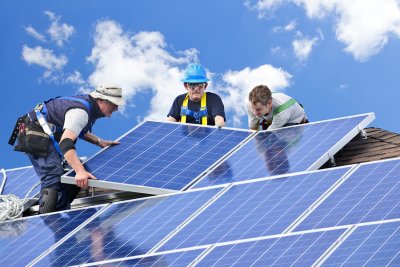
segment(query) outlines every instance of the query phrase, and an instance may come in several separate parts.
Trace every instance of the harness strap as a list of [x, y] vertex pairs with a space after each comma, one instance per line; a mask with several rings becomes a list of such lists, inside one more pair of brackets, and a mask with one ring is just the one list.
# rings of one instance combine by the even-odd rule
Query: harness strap
[[201, 99], [201, 107], [199, 112], [195, 112], [189, 109], [188, 108], [189, 94], [187, 94], [183, 102], [181, 109], [181, 122], [186, 124], [186, 120], [187, 116], [191, 116], [195, 118], [197, 122], [199, 122], [200, 124], [200, 119], [201, 117], [201, 124], [203, 125], [207, 125], [208, 121], [207, 122], [207, 117], [208, 113], [206, 105], [206, 93], [204, 93]]
[[282, 112], [290, 107], [296, 103], [296, 100], [292, 98], [283, 104], [279, 106], [274, 110], [273, 115], [274, 116]]
[[55, 139], [52, 131], [44, 116], [40, 111], [40, 110], [35, 108], [35, 111], [37, 119], [43, 130], [50, 138], [53, 143], [54, 146], [59, 155], [63, 158], [63, 154], [62, 154], [58, 144]]

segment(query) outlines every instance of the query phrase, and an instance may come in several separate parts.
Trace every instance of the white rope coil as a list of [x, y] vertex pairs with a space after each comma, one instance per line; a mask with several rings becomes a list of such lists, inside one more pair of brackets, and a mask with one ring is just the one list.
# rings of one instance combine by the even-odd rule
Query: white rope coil
[[0, 222], [7, 220], [10, 220], [18, 218], [21, 216], [24, 210], [24, 200], [19, 199], [18, 197], [12, 194], [8, 194], [10, 195], [0, 195]]

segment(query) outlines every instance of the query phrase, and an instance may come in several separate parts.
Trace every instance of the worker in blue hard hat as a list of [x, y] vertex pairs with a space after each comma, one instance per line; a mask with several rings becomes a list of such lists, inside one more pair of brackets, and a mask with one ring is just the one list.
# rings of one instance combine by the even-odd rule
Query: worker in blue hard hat
[[220, 128], [225, 125], [225, 115], [223, 102], [217, 94], [209, 92], [204, 92], [207, 88], [209, 79], [207, 77], [205, 69], [199, 64], [190, 64], [186, 69], [184, 78], [182, 81], [187, 92], [187, 93], [180, 95], [176, 97], [168, 114], [167, 121], [177, 122], [198, 124], [207, 125], [214, 125]]

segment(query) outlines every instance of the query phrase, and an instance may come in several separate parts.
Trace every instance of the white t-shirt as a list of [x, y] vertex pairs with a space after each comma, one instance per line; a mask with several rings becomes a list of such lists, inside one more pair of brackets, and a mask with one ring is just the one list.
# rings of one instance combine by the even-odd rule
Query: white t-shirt
[[78, 108], [74, 108], [69, 110], [68, 110], [65, 115], [65, 119], [63, 129], [68, 129], [75, 133], [78, 136], [87, 124], [89, 119], [88, 113], [83, 109]]
[[263, 119], [268, 120], [272, 120], [272, 124], [267, 128], [270, 130], [282, 127], [283, 126], [288, 123], [299, 123], [303, 121], [306, 117], [304, 109], [300, 106], [297, 102], [283, 111], [279, 113], [274, 116], [273, 115], [274, 110], [281, 105], [284, 104], [292, 98], [282, 93], [272, 93], [272, 108], [271, 113], [260, 117], [258, 117], [253, 113], [250, 102], [247, 103], [247, 107], [248, 121], [249, 128], [254, 128], [259, 127], [260, 120]]

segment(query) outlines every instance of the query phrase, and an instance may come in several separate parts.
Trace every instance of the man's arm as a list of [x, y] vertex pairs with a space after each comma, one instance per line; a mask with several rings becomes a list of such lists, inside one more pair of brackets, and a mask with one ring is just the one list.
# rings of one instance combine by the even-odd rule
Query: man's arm
[[75, 179], [76, 185], [85, 189], [88, 185], [88, 179], [98, 179], [93, 175], [86, 171], [79, 159], [74, 146], [70, 144], [76, 140], [78, 136], [72, 131], [68, 129], [65, 129], [63, 134], [60, 140], [60, 147], [68, 164], [72, 167], [76, 174]]
[[248, 104], [247, 102], [246, 107], [248, 118], [248, 125], [249, 129], [253, 130], [257, 130], [257, 132], [260, 128], [260, 119], [256, 116], [254, 114], [251, 109], [251, 106], [249, 102]]
[[177, 121], [174, 117], [170, 116], [168, 116], [167, 119], [167, 121], [173, 122], [177, 122]]

